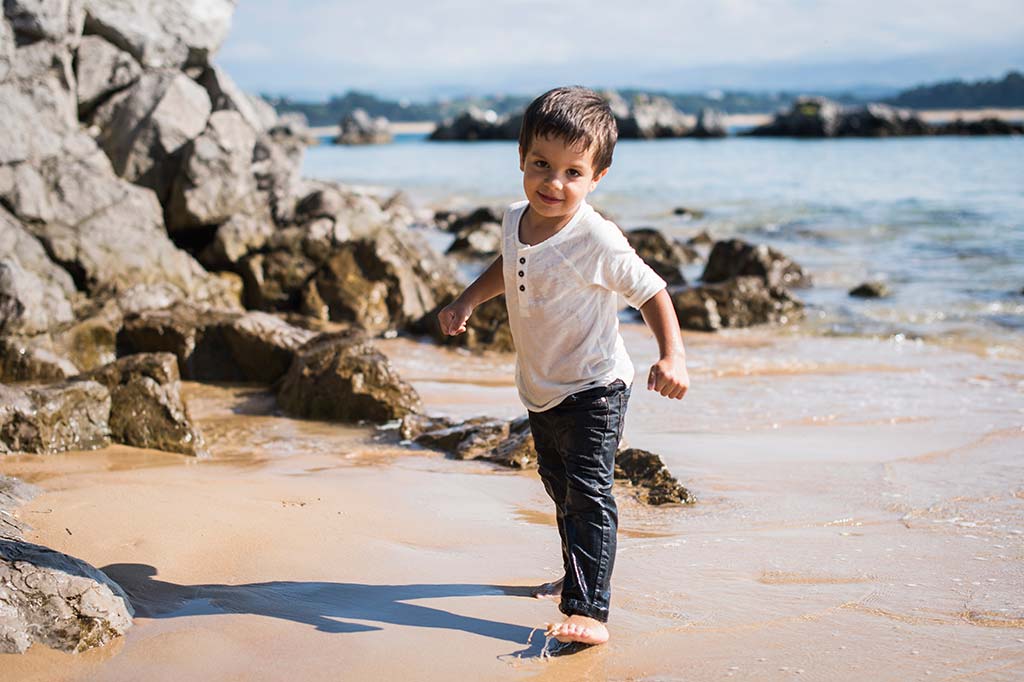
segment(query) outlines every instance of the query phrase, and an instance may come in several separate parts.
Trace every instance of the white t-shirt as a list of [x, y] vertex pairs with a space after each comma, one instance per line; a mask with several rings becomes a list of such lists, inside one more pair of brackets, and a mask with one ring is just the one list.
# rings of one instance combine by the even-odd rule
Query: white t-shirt
[[584, 200], [568, 224], [543, 242], [530, 246], [519, 241], [519, 223], [528, 205], [528, 200], [510, 205], [503, 217], [503, 275], [509, 320], [517, 354], [516, 383], [521, 400], [528, 410], [539, 412], [555, 407], [568, 396], [590, 386], [607, 384], [619, 378], [630, 386], [635, 372], [619, 332], [618, 315], [620, 293], [633, 308], [639, 308], [667, 285], [638, 255], [615, 224], [603, 218]]

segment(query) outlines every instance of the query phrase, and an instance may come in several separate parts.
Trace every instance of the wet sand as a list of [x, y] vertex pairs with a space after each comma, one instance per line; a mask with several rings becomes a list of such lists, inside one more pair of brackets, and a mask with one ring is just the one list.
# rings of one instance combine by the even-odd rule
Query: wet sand
[[[621, 532], [614, 582], [612, 643], [568, 657], [544, 660], [542, 633], [530, 631], [559, 616], [553, 603], [522, 597], [522, 587], [557, 577], [558, 547], [549, 503], [534, 472], [520, 473], [393, 446], [366, 429], [274, 417], [272, 396], [259, 388], [188, 385], [187, 394], [215, 454], [209, 461], [123, 447], [57, 456], [10, 456], [0, 459], [0, 472], [35, 482], [46, 491], [18, 511], [34, 528], [27, 539], [73, 554], [106, 571], [132, 595], [138, 616], [125, 637], [103, 649], [72, 656], [35, 646], [26, 654], [0, 656], [0, 680], [452, 679], [779, 680], [1022, 679], [1024, 663], [1024, 359], [908, 342], [810, 337], [784, 331], [757, 330], [686, 336], [694, 387], [684, 402], [666, 401], [635, 386], [626, 425], [627, 444], [657, 451], [701, 500], [690, 508], [646, 508], [619, 489]], [[456, 416], [520, 414], [507, 355], [473, 356], [397, 338], [379, 344], [422, 395], [430, 412]], [[657, 354], [653, 338], [639, 325], [628, 325], [624, 336], [641, 374]]]

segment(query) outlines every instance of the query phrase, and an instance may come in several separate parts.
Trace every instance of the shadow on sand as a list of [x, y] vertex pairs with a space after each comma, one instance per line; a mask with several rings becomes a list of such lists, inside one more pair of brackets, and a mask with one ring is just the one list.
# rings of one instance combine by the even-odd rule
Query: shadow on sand
[[247, 613], [284, 619], [313, 626], [320, 631], [334, 633], [356, 633], [383, 629], [356, 621], [456, 630], [501, 640], [527, 647], [506, 656], [529, 658], [547, 656], [543, 634], [539, 632], [531, 637], [532, 629], [524, 626], [455, 614], [445, 610], [407, 603], [412, 600], [455, 597], [499, 596], [503, 595], [531, 597], [530, 587], [475, 584], [439, 584], [375, 585], [351, 583], [278, 581], [259, 583], [181, 585], [156, 579], [157, 570], [151, 565], [118, 563], [104, 566], [101, 570], [120, 585], [129, 596], [138, 617], [165, 618], [230, 613]]

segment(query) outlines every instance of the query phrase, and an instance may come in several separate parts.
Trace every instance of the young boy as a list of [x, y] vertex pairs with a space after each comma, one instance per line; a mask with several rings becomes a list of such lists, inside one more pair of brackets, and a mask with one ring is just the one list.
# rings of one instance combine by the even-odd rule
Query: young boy
[[463, 333], [474, 307], [505, 292], [511, 330], [517, 352], [516, 386], [528, 413], [537, 451], [540, 477], [555, 504], [557, 525], [561, 537], [564, 577], [537, 596], [560, 597], [560, 610], [568, 617], [560, 624], [548, 624], [547, 634], [561, 640], [597, 645], [606, 641], [611, 576], [616, 550], [617, 509], [612, 492], [614, 463], [634, 371], [618, 329], [618, 294], [640, 311], [657, 339], [661, 357], [648, 373], [648, 388], [670, 398], [681, 399], [689, 385], [679, 325], [663, 280], [639, 258], [617, 226], [597, 214], [584, 200], [609, 170], [618, 132], [607, 102], [591, 90], [575, 87], [554, 89], [534, 100], [525, 112], [519, 139], [519, 154], [526, 200], [510, 205], [503, 218], [503, 253], [456, 300], [438, 313], [442, 330], [449, 335]]

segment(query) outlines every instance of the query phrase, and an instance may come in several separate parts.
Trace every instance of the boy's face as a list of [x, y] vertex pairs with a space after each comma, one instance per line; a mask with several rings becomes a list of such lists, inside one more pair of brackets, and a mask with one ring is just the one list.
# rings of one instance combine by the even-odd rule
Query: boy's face
[[561, 138], [536, 137], [531, 141], [529, 149], [520, 149], [520, 167], [523, 172], [523, 185], [531, 209], [542, 218], [558, 219], [573, 215], [579, 205], [605, 175], [608, 169], [595, 174], [592, 148], [583, 149], [568, 147]]

